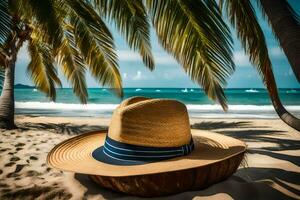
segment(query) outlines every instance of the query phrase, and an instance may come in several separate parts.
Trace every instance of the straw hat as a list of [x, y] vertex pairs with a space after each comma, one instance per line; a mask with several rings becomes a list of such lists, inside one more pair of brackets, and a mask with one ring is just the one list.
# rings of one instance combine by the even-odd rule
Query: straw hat
[[48, 165], [63, 170], [92, 175], [92, 179], [101, 185], [110, 189], [140, 196], [156, 196], [170, 194], [191, 189], [199, 189], [226, 178], [236, 171], [243, 158], [247, 146], [242, 141], [222, 135], [206, 131], [190, 129], [190, 125], [187, 110], [184, 104], [174, 100], [164, 99], [153, 99], [142, 97], [133, 97], [122, 102], [114, 111], [108, 131], [99, 131], [83, 134], [60, 143], [51, 150], [47, 158]]

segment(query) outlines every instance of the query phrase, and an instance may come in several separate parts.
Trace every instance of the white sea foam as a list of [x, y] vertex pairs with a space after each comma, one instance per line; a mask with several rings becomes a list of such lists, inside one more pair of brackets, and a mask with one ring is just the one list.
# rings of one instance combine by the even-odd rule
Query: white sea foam
[[287, 93], [297, 93], [297, 91], [292, 89], [293, 90], [289, 90], [285, 92]]
[[184, 90], [180, 90], [184, 93], [187, 93], [188, 91], [186, 87]]
[[45, 102], [17, 102], [16, 101], [15, 106], [17, 109], [30, 109], [49, 110], [101, 110], [106, 111], [113, 110], [119, 105], [117, 104], [77, 104], [65, 103]]
[[[113, 110], [119, 105], [117, 104], [75, 104], [67, 103], [45, 102], [16, 102], [15, 107], [19, 109], [39, 109], [50, 110], [54, 109], [63, 110], [105, 110], [105, 111], [109, 110]], [[274, 109], [272, 105], [228, 105], [228, 110], [231, 111], [274, 111]], [[222, 107], [219, 105], [207, 104], [199, 105], [189, 104], [187, 105], [186, 105], [188, 110], [193, 111], [222, 111]], [[293, 111], [300, 111], [300, 105], [295, 105], [291, 106], [286, 106], [287, 109]]]
[[[274, 109], [272, 105], [228, 105], [228, 110], [231, 111], [273, 111]], [[187, 105], [187, 109], [190, 110], [195, 110], [218, 111], [222, 111], [222, 107], [219, 105]], [[300, 106], [284, 106], [289, 110], [300, 111]]]
[[250, 93], [258, 93], [260, 91], [253, 89], [248, 89], [246, 90], [245, 91], [245, 92]]
[[143, 89], [138, 88], [134, 91], [141, 91]]

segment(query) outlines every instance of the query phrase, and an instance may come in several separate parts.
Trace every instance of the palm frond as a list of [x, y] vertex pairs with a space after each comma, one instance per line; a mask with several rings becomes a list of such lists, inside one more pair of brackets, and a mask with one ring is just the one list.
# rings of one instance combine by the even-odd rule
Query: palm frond
[[272, 68], [271, 62], [268, 53], [268, 51], [264, 35], [258, 22], [252, 5], [250, 1], [246, 0], [230, 0], [226, 1], [220, 1], [220, 3], [223, 3], [224, 10], [225, 10], [231, 23], [236, 29], [238, 38], [239, 38], [243, 47], [251, 62], [256, 68], [262, 78], [264, 83], [266, 84], [266, 80]]
[[4, 48], [3, 49], [1, 44], [0, 47], [0, 67], [2, 68], [3, 66], [3, 69], [6, 65], [6, 62], [7, 54]]
[[114, 23], [120, 32], [125, 37], [127, 42], [132, 49], [139, 52], [143, 59], [144, 64], [150, 69], [154, 69], [154, 59], [151, 51], [150, 34], [150, 26], [145, 8], [142, 0], [136, 0], [132, 1], [126, 0], [122, 1], [116, 0], [94, 0], [94, 3], [98, 9], [100, 14], [105, 17], [110, 21], [114, 22]]
[[86, 63], [93, 76], [97, 80], [103, 85], [106, 85], [114, 88], [118, 95], [122, 96], [123, 95], [121, 78], [118, 67], [117, 60], [117, 56], [114, 47], [113, 39], [111, 34], [105, 24], [100, 17], [92, 8], [89, 3], [82, 3], [82, 1], [70, 0], [65, 2], [69, 3], [68, 4], [70, 9], [69, 17], [70, 19], [68, 23], [74, 28], [73, 32], [75, 39], [76, 46], [78, 47], [79, 51]]
[[8, 0], [0, 0], [0, 45], [1, 45], [5, 42], [7, 37], [11, 30], [11, 17], [9, 11], [9, 9]]
[[232, 58], [232, 41], [229, 29], [222, 19], [218, 8], [214, 1], [188, 0], [147, 0], [146, 3], [160, 42], [164, 48], [176, 58], [179, 63], [181, 63], [185, 70], [192, 80], [201, 85], [206, 93], [211, 99], [216, 100], [221, 104], [224, 110], [227, 110], [226, 99], [222, 88], [226, 85], [226, 79], [234, 70], [234, 64]]
[[63, 41], [58, 49], [58, 62], [61, 66], [62, 67], [62, 71], [67, 79], [71, 82], [73, 88], [73, 92], [79, 97], [82, 103], [86, 103], [87, 101], [88, 95], [86, 83], [85, 73], [86, 67], [85, 68], [85, 63], [76, 46], [75, 40], [73, 32], [74, 32], [74, 28], [69, 25], [65, 25], [65, 28], [66, 32]]
[[30, 55], [31, 59], [31, 60], [28, 66], [27, 70], [38, 89], [47, 94], [47, 96], [51, 98], [51, 100], [55, 101], [56, 97], [56, 90], [55, 86], [61, 86], [61, 83], [57, 75], [57, 71], [54, 65], [54, 59], [52, 56], [50, 47], [44, 43], [38, 40], [32, 39], [30, 39], [28, 45], [28, 51]]
[[0, 89], [2, 89], [4, 81], [5, 76], [5, 72], [3, 67], [0, 67]]
[[42, 40], [46, 42], [55, 49], [58, 45], [59, 46], [62, 40], [63, 33], [62, 26], [62, 22], [57, 9], [58, 4], [56, 1], [48, 0], [19, 0], [14, 2], [11, 6], [11, 10], [15, 13], [17, 13], [19, 18], [26, 23], [30, 23], [32, 27], [38, 28], [40, 30], [39, 34], [42, 35], [39, 37], [44, 39]]

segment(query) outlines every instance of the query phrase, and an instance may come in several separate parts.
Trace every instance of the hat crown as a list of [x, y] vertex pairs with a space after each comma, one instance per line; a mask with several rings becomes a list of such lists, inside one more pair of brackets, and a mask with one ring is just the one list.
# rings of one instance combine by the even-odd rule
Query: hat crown
[[150, 147], [177, 147], [188, 144], [191, 140], [190, 124], [186, 107], [179, 101], [167, 99], [153, 99], [142, 97], [133, 97], [122, 102], [114, 112], [112, 118], [108, 133], [108, 136], [113, 140], [129, 144]]

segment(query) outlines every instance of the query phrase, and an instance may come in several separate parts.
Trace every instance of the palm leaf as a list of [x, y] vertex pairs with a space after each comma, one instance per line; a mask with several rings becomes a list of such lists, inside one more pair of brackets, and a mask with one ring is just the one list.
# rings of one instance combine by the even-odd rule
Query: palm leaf
[[3, 67], [0, 67], [0, 89], [2, 89], [4, 81], [5, 75], [5, 71]]
[[0, 0], [0, 44], [2, 45], [6, 40], [11, 30], [11, 18], [8, 7], [8, 0]]
[[17, 0], [11, 5], [11, 9], [13, 13], [17, 13], [19, 18], [26, 23], [30, 23], [32, 27], [40, 30], [39, 34], [39, 38], [43, 38], [43, 42], [44, 41], [55, 49], [61, 43], [63, 34], [61, 17], [57, 11], [61, 9], [58, 9], [59, 4], [57, 1], [49, 0]]
[[122, 83], [121, 78], [118, 67], [117, 60], [117, 56], [114, 47], [113, 39], [111, 34], [105, 24], [97, 13], [92, 9], [91, 5], [87, 3], [83, 3], [77, 0], [72, 0], [66, 1], [69, 6], [69, 16], [70, 20], [68, 22], [73, 29], [73, 33], [75, 38], [75, 42], [79, 51], [92, 74], [102, 85], [106, 85], [114, 88], [118, 95], [122, 96]]
[[0, 45], [0, 89], [2, 89], [4, 81], [5, 75], [5, 63], [6, 65], [5, 61], [5, 57], [6, 55], [2, 53], [4, 50], [4, 48], [3, 50], [1, 46], [3, 45]]
[[67, 79], [71, 82], [73, 88], [73, 92], [79, 97], [82, 103], [86, 103], [87, 101], [88, 95], [85, 76], [85, 63], [76, 46], [75, 40], [73, 32], [74, 32], [73, 27], [66, 25], [65, 24], [65, 29], [66, 31], [65, 36], [61, 45], [58, 50], [58, 62], [61, 66], [62, 67], [62, 71]]
[[232, 25], [236, 28], [237, 34], [245, 51], [249, 56], [250, 61], [256, 68], [262, 78], [265, 85], [269, 74], [272, 69], [271, 61], [270, 60], [266, 43], [264, 35], [258, 22], [253, 8], [250, 1], [246, 0], [229, 0], [227, 1], [220, 1], [220, 5], [224, 8]]
[[28, 51], [30, 55], [31, 59], [27, 69], [28, 73], [30, 74], [33, 81], [37, 88], [43, 92], [54, 101], [55, 101], [56, 97], [56, 90], [55, 85], [61, 86], [61, 83], [57, 75], [57, 72], [55, 66], [53, 65], [54, 61], [54, 59], [51, 54], [51, 50], [49, 46], [45, 44], [40, 41], [34, 39], [30, 39], [28, 45]]
[[118, 0], [94, 0], [94, 4], [98, 7], [99, 13], [114, 23], [121, 33], [125, 37], [127, 42], [132, 49], [139, 51], [143, 59], [144, 64], [152, 70], [154, 67], [154, 61], [153, 56], [151, 52], [150, 33], [150, 26], [147, 15], [146, 10], [143, 4], [142, 0], [133, 0], [135, 1], [125, 0], [120, 1]]
[[221, 104], [224, 110], [227, 110], [226, 99], [222, 88], [226, 85], [226, 79], [234, 70], [234, 64], [232, 60], [232, 41], [229, 29], [222, 19], [218, 8], [214, 1], [188, 0], [147, 0], [146, 3], [160, 42], [165, 49], [172, 54], [183, 67], [192, 80], [201, 85], [206, 93], [211, 99], [216, 100]]

